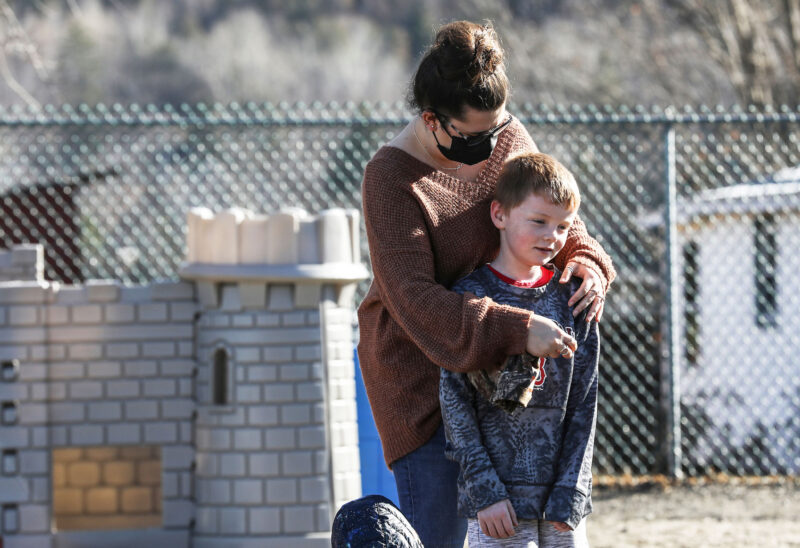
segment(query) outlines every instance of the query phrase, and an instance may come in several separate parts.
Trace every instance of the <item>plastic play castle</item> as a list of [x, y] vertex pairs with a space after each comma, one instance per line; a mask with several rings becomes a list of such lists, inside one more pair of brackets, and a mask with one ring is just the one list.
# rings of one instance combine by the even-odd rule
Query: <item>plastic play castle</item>
[[369, 275], [359, 257], [358, 214], [352, 210], [327, 210], [312, 216], [301, 210], [286, 210], [266, 216], [235, 209], [216, 213], [200, 208], [188, 213], [187, 260], [180, 272], [181, 281], [131, 286], [112, 280], [93, 280], [77, 286], [43, 280], [43, 248], [31, 243], [0, 252], [0, 533], [3, 548], [120, 547], [329, 547], [331, 519], [339, 505], [361, 495], [353, 359], [353, 298], [356, 283]]

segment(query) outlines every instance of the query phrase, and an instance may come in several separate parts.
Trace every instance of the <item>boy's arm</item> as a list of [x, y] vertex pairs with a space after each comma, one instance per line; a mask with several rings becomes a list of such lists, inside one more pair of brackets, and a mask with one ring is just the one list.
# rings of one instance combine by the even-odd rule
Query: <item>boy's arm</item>
[[545, 520], [565, 523], [575, 530], [582, 518], [591, 483], [591, 471], [597, 408], [598, 368], [599, 348], [598, 327], [596, 322], [587, 323], [579, 318], [576, 322], [580, 329], [577, 334], [578, 348], [575, 354], [574, 373], [569, 396], [564, 426], [565, 430], [556, 481], [545, 507]]
[[480, 510], [509, 497], [506, 488], [497, 475], [488, 453], [482, 443], [474, 405], [475, 392], [465, 374], [451, 372], [445, 369], [440, 369], [440, 402], [447, 439], [446, 456], [460, 465], [468, 494], [475, 509]]

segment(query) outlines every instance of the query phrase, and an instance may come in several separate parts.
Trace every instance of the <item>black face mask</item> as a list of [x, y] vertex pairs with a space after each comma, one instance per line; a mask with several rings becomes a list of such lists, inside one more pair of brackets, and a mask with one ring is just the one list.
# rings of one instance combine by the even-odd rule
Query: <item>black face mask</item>
[[489, 158], [496, 144], [498, 135], [513, 119], [509, 116], [507, 120], [498, 126], [487, 131], [473, 136], [453, 136], [446, 128], [447, 123], [437, 113], [437, 117], [445, 131], [451, 139], [451, 144], [450, 148], [445, 148], [439, 142], [434, 131], [433, 134], [435, 141], [436, 139], [437, 146], [442, 155], [449, 160], [467, 165], [473, 165], [483, 161]]

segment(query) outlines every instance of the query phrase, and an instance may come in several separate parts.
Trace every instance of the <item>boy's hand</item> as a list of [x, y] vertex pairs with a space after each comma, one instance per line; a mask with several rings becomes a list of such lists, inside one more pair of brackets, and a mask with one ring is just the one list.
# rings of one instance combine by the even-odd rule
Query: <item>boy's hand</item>
[[557, 531], [562, 532], [567, 532], [572, 531], [572, 528], [567, 524], [563, 522], [558, 522], [552, 521], [550, 522]]
[[482, 531], [486, 535], [495, 538], [508, 538], [515, 534], [514, 528], [518, 523], [513, 507], [507, 498], [481, 510], [476, 514]]

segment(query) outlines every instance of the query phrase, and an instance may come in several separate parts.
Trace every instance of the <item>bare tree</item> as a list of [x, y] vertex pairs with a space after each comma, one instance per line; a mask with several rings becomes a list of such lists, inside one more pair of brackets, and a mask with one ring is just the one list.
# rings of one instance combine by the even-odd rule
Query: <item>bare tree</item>
[[47, 77], [47, 72], [34, 44], [29, 38], [20, 24], [13, 10], [6, 0], [0, 0], [0, 76], [9, 88], [30, 106], [40, 108], [40, 103], [15, 77], [11, 69], [10, 57], [17, 56], [22, 58], [33, 67], [39, 77], [45, 81]]
[[750, 104], [763, 105], [779, 102], [796, 102], [800, 89], [800, 0], [672, 0], [667, 4], [677, 11], [682, 20], [702, 36], [710, 54], [726, 70], [742, 101]]

